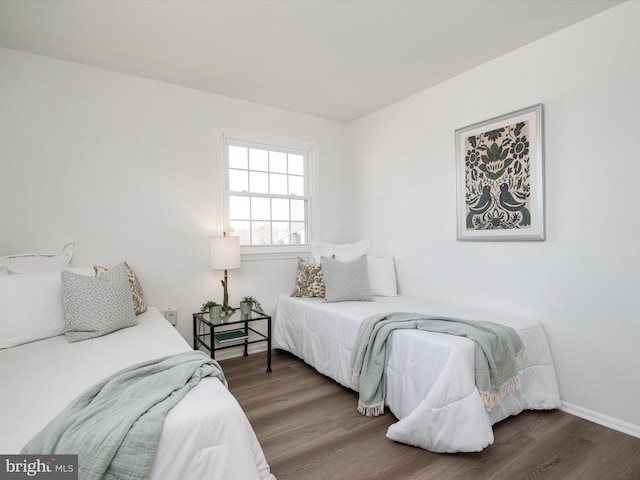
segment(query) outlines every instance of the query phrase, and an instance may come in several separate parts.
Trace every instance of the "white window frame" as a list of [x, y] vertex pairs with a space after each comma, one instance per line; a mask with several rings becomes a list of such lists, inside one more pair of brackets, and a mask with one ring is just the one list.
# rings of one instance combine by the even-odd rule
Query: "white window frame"
[[241, 245], [241, 260], [253, 260], [291, 258], [308, 254], [314, 239], [319, 238], [319, 226], [320, 210], [318, 190], [319, 170], [318, 166], [319, 146], [317, 142], [254, 132], [231, 130], [224, 130], [223, 135], [223, 199], [222, 203], [223, 209], [222, 215], [225, 231], [229, 231], [230, 227], [229, 210], [229, 160], [228, 156], [230, 144], [273, 150], [283, 149], [303, 152], [306, 154], [305, 177], [305, 185], [307, 201], [307, 243], [300, 245]]

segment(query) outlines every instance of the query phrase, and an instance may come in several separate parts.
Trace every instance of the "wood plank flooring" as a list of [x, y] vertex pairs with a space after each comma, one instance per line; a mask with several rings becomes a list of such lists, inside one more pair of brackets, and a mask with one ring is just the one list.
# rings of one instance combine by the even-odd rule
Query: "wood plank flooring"
[[261, 444], [273, 474], [280, 480], [444, 480], [452, 479], [491, 480], [543, 479], [548, 480], [640, 480], [640, 439], [598, 425], [560, 411], [528, 411], [494, 425], [495, 443], [480, 453], [437, 454], [388, 440], [385, 435], [387, 427], [397, 420], [390, 412], [375, 418], [362, 417], [356, 410], [357, 394], [320, 374], [300, 360], [285, 352], [274, 350], [273, 355], [273, 373], [266, 373], [266, 352], [221, 361], [230, 389], [245, 411]]

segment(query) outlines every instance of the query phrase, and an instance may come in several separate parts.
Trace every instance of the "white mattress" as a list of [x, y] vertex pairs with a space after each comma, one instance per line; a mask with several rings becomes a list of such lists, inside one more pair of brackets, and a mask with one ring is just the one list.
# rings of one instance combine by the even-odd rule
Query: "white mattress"
[[513, 327], [520, 334], [528, 354], [520, 366], [521, 389], [509, 394], [495, 410], [487, 412], [475, 386], [474, 365], [474, 343], [467, 338], [415, 330], [399, 330], [392, 334], [386, 381], [386, 404], [400, 421], [388, 427], [387, 438], [437, 452], [464, 452], [479, 451], [493, 443], [493, 424], [524, 409], [552, 409], [560, 406], [555, 370], [547, 339], [541, 324], [536, 321], [429, 299], [408, 296], [374, 297], [374, 302], [351, 302], [327, 303], [318, 298], [292, 298], [285, 294], [279, 297], [275, 316], [273, 346], [293, 353], [318, 370], [343, 385], [356, 390], [349, 377], [351, 353], [361, 321], [372, 314], [398, 312], [413, 312], [476, 320], [492, 321]]
[[[96, 382], [125, 367], [147, 360], [190, 350], [189, 345], [164, 318], [157, 309], [150, 307], [148, 311], [138, 316], [139, 324], [102, 337], [70, 344], [63, 335], [7, 349], [0, 350], [0, 383], [2, 390], [0, 397], [0, 452], [7, 454], [18, 453], [24, 444], [78, 395]], [[218, 379], [206, 378], [187, 394], [183, 400], [170, 411], [166, 418], [151, 478], [159, 480], [186, 478], [191, 480], [208, 479], [274, 479], [252, 428], [237, 401]]]

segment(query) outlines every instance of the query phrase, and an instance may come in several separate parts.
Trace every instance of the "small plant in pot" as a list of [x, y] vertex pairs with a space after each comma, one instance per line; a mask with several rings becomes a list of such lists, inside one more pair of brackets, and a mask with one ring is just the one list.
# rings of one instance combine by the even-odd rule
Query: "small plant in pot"
[[208, 311], [210, 318], [217, 318], [221, 316], [222, 310], [222, 305], [216, 302], [212, 301], [208, 301], [202, 305], [201, 310], [203, 313]]
[[264, 311], [260, 303], [254, 297], [250, 296], [245, 296], [241, 298], [240, 307], [241, 313], [246, 315], [250, 314], [252, 310], [254, 310], [264, 315]]

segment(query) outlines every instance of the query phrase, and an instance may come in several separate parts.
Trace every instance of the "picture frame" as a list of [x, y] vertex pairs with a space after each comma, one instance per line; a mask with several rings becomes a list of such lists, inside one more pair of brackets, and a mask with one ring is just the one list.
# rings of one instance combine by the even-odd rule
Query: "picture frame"
[[461, 241], [541, 241], [545, 239], [543, 122], [543, 104], [534, 105], [455, 130], [456, 149], [457, 203], [457, 239]]

